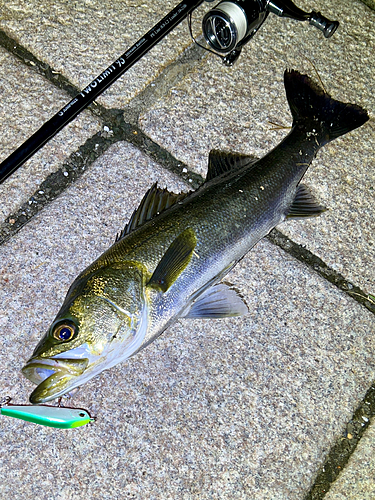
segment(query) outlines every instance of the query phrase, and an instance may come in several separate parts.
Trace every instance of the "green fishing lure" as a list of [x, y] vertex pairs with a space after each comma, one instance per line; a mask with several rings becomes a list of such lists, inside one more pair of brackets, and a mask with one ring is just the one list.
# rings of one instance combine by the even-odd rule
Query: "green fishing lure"
[[85, 425], [94, 420], [86, 410], [77, 408], [71, 408], [42, 405], [19, 405], [7, 404], [0, 408], [0, 415], [8, 416], [45, 426], [63, 429], [69, 429], [79, 427]]

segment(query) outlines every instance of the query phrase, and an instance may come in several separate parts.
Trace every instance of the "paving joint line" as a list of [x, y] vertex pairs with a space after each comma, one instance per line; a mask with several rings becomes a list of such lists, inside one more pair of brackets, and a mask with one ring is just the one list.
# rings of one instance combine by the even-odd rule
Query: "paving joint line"
[[[123, 111], [114, 109], [108, 110], [97, 104], [97, 113], [103, 120], [103, 131], [98, 132], [91, 137], [73, 153], [69, 157], [58, 170], [49, 174], [28, 199], [14, 212], [8, 215], [0, 226], [0, 245], [6, 242], [31, 220], [36, 214], [46, 207], [70, 186], [76, 182], [107, 149], [115, 143], [123, 141], [132, 145], [166, 169], [185, 181], [193, 189], [197, 188], [202, 182], [202, 177], [190, 169], [183, 163], [153, 141], [137, 127], [125, 122], [123, 118]], [[107, 132], [105, 127], [109, 128]]]
[[58, 88], [67, 92], [73, 98], [79, 91], [76, 87], [69, 82], [69, 80], [59, 73], [55, 71], [46, 63], [40, 60], [29, 51], [8, 35], [2, 30], [0, 30], [0, 45], [20, 61], [38, 74], [43, 76]]
[[144, 90], [137, 95], [125, 106], [123, 111], [127, 122], [133, 125], [138, 126], [140, 115], [147, 110], [158, 100], [164, 97], [176, 85], [191, 72], [204, 64], [209, 56], [207, 52], [196, 44], [192, 44], [174, 61], [167, 66]]
[[7, 216], [5, 220], [0, 226], [0, 245], [3, 244], [11, 238], [35, 216], [39, 212], [47, 206], [60, 195], [82, 175], [96, 159], [97, 159], [117, 140], [114, 138], [104, 138], [101, 131], [90, 138], [74, 152], [68, 158], [57, 171], [50, 173], [46, 178], [39, 186], [30, 198], [22, 204], [18, 210]]
[[313, 485], [310, 490], [304, 498], [304, 500], [322, 500], [328, 492], [332, 484], [338, 477], [345, 467], [363, 435], [370, 425], [375, 414], [375, 383], [373, 383], [346, 426], [342, 434], [336, 441], [331, 448], [324, 463], [319, 469]]
[[364, 292], [358, 287], [342, 276], [341, 274], [330, 267], [321, 259], [303, 246], [296, 243], [290, 239], [277, 229], [273, 229], [267, 237], [270, 241], [301, 262], [305, 263], [317, 273], [339, 289], [347, 294], [354, 300], [367, 308], [371, 312], [375, 314], [375, 297], [373, 298]]

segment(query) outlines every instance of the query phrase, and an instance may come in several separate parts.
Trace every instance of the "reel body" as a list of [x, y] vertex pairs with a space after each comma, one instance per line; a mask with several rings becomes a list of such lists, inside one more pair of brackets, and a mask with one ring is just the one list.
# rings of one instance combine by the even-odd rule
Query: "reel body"
[[222, 0], [204, 16], [202, 23], [202, 31], [210, 50], [222, 57], [225, 65], [232, 65], [239, 56], [242, 48], [255, 34], [263, 24], [270, 12], [282, 17], [288, 17], [300, 21], [307, 21], [321, 31], [326, 38], [331, 37], [339, 25], [338, 21], [332, 21], [315, 11], [308, 13], [300, 9], [290, 0]]

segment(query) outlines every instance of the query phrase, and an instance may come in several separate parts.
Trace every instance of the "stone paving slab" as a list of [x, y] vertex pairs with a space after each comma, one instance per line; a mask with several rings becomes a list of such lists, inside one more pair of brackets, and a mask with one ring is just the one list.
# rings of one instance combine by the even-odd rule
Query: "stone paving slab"
[[[80, 89], [85, 87], [129, 48], [179, 3], [172, 0], [156, 0], [149, 4], [141, 0], [126, 2], [114, 2], [107, 0], [92, 0], [85, 2], [68, 2], [64, 0], [31, 0], [26, 3], [22, 0], [8, 0], [1, 10], [0, 27], [41, 60], [48, 63], [54, 70], [60, 73]], [[106, 91], [105, 95], [96, 100], [108, 107], [121, 108], [150, 83], [165, 67], [176, 59], [191, 43], [186, 22], [175, 30]], [[200, 21], [203, 15], [198, 16]]]
[[[283, 72], [288, 67], [293, 67], [317, 79], [309, 59], [314, 63], [326, 88], [334, 97], [347, 102], [355, 102], [367, 108], [372, 119], [362, 128], [331, 143], [320, 152], [304, 180], [322, 204], [329, 208], [329, 212], [318, 218], [284, 225], [279, 229], [298, 243], [303, 245], [334, 269], [369, 293], [373, 293], [375, 288], [373, 265], [375, 258], [375, 223], [373, 215], [375, 182], [374, 158], [375, 138], [375, 87], [373, 71], [375, 63], [375, 38], [374, 29], [375, 13], [362, 3], [345, 0], [338, 1], [313, 1], [313, 7], [332, 19], [339, 19], [341, 23], [336, 33], [328, 40], [319, 32], [306, 24], [270, 16], [263, 28], [244, 49], [241, 57], [234, 67], [226, 68], [213, 56], [172, 89], [166, 98], [161, 99], [149, 110], [141, 116], [140, 124], [145, 133], [175, 156], [204, 175], [206, 170], [208, 152], [214, 148], [227, 149], [261, 157], [285, 137], [287, 130], [271, 131], [270, 121], [289, 126], [291, 122], [283, 85]], [[305, 10], [313, 8], [311, 2], [297, 2]]]
[[[0, 162], [5, 159], [47, 120], [70, 100], [69, 96], [64, 92], [57, 89], [44, 78], [20, 62], [0, 47], [0, 65], [1, 69], [0, 88], [0, 118], [2, 125], [0, 141]], [[0, 217], [3, 221], [6, 216], [14, 211], [26, 200], [32, 195], [48, 174], [58, 169], [69, 156], [73, 152], [90, 137], [101, 129], [101, 121], [88, 112], [84, 112], [75, 121], [70, 124], [0, 186]]]
[[[264, 240], [230, 273], [228, 280], [235, 283], [247, 301], [251, 313], [243, 318], [218, 321], [181, 321], [130, 361], [105, 372], [81, 388], [73, 404], [89, 409], [98, 419], [93, 425], [70, 431], [59, 431], [5, 418], [0, 418], [0, 492], [2, 497], [74, 500], [84, 497], [95, 499], [245, 499], [300, 500], [308, 490], [315, 474], [332, 444], [339, 436], [375, 375], [373, 316], [364, 308], [278, 248]], [[72, 186], [0, 249], [3, 264], [0, 278], [1, 326], [6, 335], [0, 336], [1, 390], [19, 403], [25, 401], [32, 387], [19, 370], [56, 313], [72, 280], [76, 274], [111, 244], [147, 188], [156, 180], [176, 191], [183, 187], [181, 182], [128, 144], [116, 143]]]
[[362, 438], [357, 447], [355, 452], [351, 457], [347, 465], [337, 480], [333, 484], [325, 497], [325, 500], [373, 500], [375, 497], [375, 459], [374, 455], [375, 427], [372, 423]]

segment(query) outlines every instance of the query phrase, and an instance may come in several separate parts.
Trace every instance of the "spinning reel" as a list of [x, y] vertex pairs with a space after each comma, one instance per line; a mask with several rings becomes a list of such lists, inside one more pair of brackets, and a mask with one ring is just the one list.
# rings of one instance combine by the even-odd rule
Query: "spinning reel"
[[[326, 38], [331, 37], [339, 25], [339, 21], [331, 21], [314, 10], [310, 13], [305, 12], [299, 8], [290, 0], [223, 0], [204, 16], [202, 23], [203, 36], [210, 48], [202, 47], [221, 56], [225, 65], [231, 66], [240, 55], [242, 47], [254, 36], [271, 12], [281, 17], [288, 17], [300, 21], [308, 21], [312, 25], [321, 30]], [[195, 42], [191, 29], [191, 24], [189, 23], [190, 34]], [[205, 0], [212, 3], [212, 0]]]

